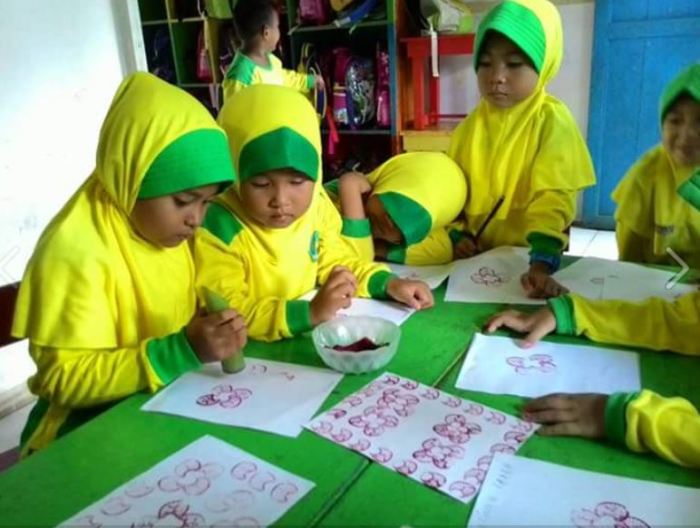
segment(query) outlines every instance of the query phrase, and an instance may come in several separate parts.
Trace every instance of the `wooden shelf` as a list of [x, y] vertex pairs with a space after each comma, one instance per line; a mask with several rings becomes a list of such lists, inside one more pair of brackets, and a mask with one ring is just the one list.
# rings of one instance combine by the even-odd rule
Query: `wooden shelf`
[[146, 26], [163, 25], [168, 24], [168, 20], [166, 19], [161, 19], [159, 20], [152, 20], [142, 21], [142, 26]]
[[347, 25], [339, 26], [335, 24], [330, 24], [315, 26], [296, 26], [290, 29], [289, 34], [290, 35], [301, 33], [313, 33], [327, 31], [331, 31], [354, 30], [363, 28], [382, 27], [386, 26], [389, 22], [386, 20], [378, 20], [374, 21], [370, 20], [371, 21], [362, 22], [355, 25]]

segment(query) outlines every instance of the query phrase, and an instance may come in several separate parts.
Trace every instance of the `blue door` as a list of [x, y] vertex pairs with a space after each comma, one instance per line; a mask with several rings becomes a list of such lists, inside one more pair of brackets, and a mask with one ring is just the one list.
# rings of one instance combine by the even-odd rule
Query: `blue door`
[[615, 205], [609, 195], [629, 168], [647, 149], [660, 142], [661, 137], [658, 113], [658, 101], [664, 87], [674, 76], [691, 63], [700, 61], [700, 0], [596, 0], [588, 134], [588, 141], [599, 181], [595, 187], [585, 192], [582, 219], [586, 227], [613, 229]]

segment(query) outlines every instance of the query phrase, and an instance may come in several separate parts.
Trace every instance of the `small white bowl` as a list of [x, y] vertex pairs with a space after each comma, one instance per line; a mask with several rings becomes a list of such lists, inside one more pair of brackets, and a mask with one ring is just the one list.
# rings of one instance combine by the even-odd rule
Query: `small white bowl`
[[[365, 316], [348, 316], [337, 318], [319, 325], [312, 331], [312, 339], [318, 353], [326, 365], [335, 370], [345, 373], [361, 374], [373, 371], [383, 367], [393, 358], [397, 351], [400, 338], [400, 328], [395, 324], [382, 318]], [[357, 352], [335, 350], [331, 347], [338, 345], [344, 346], [357, 342], [363, 338], [371, 339], [375, 343], [387, 343], [387, 345], [376, 349]]]

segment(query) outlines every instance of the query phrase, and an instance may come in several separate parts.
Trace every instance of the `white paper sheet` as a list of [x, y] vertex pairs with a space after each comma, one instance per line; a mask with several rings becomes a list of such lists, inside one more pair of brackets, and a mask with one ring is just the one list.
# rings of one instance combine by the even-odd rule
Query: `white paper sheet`
[[579, 528], [597, 526], [624, 528], [642, 528], [668, 526], [700, 526], [700, 490], [591, 472], [521, 457], [498, 454], [493, 461], [468, 523], [468, 527], [501, 526], [571, 526]]
[[224, 374], [218, 364], [207, 365], [200, 371], [186, 374], [162, 390], [142, 406], [142, 410], [177, 415], [204, 421], [267, 431], [295, 438], [301, 431], [303, 426], [318, 409], [343, 375], [326, 369], [250, 358], [246, 358], [246, 368], [237, 374]]
[[669, 300], [673, 300], [682, 295], [696, 290], [697, 286], [682, 284], [675, 284], [670, 290], [666, 287], [670, 280], [675, 276], [675, 272], [664, 271], [632, 263], [616, 261], [591, 257], [584, 257], [555, 274], [554, 278], [571, 291], [592, 299], [613, 299], [635, 301], [641, 300], [651, 297], [659, 297]]
[[544, 304], [545, 300], [528, 298], [520, 282], [521, 275], [529, 270], [528, 248], [504, 247], [499, 247], [466, 260], [459, 260], [454, 263], [454, 267], [450, 275], [445, 300], [453, 302], [482, 303], [535, 304]]
[[421, 266], [410, 266], [391, 263], [389, 265], [393, 273], [404, 279], [420, 280], [428, 284], [429, 287], [434, 290], [448, 278], [455, 264], [453, 263], [443, 265]]
[[316, 418], [305, 427], [334, 442], [356, 451], [390, 469], [444, 493], [464, 503], [469, 502], [477, 493], [494, 453], [501, 452], [514, 453], [535, 430], [536, 426], [477, 403], [461, 399], [409, 379], [387, 373]]
[[200, 527], [267, 526], [278, 519], [314, 487], [313, 483], [281, 469], [214, 437], [204, 436], [154, 466], [64, 522], [59, 526], [66, 527], [130, 526], [138, 528], [173, 527]]
[[581, 393], [590, 392], [608, 394], [619, 391], [626, 392], [641, 390], [639, 357], [636, 353], [618, 350], [547, 342], [540, 342], [534, 347], [527, 349], [520, 348], [515, 339], [477, 334], [471, 344], [456, 383], [457, 388], [499, 394], [510, 394], [528, 397], [535, 397], [556, 392]]
[[[336, 317], [355, 316], [369, 316], [382, 318], [399, 325], [406, 321], [416, 310], [400, 303], [392, 301], [381, 301], [373, 299], [359, 298], [353, 298], [350, 308], [338, 310]], [[309, 300], [313, 299], [318, 290], [313, 290], [299, 298], [303, 300]]]

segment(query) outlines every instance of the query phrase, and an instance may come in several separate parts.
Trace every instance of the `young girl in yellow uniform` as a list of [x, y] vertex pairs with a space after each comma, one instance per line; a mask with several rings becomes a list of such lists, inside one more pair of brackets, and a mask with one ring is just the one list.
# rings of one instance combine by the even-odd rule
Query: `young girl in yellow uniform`
[[38, 450], [106, 408], [115, 401], [142, 390], [154, 391], [186, 372], [200, 367], [202, 362], [219, 361], [238, 351], [246, 343], [244, 321], [232, 310], [212, 315], [195, 314], [194, 266], [187, 241], [202, 220], [209, 200], [234, 180], [226, 138], [206, 109], [187, 93], [149, 74], [137, 73], [124, 80], [115, 95], [100, 134], [96, 169], [46, 228], [37, 245], [21, 284], [11, 333], [17, 338], [29, 338], [30, 352], [39, 369], [28, 385], [39, 398], [22, 435], [23, 454]]
[[343, 219], [342, 233], [344, 238], [353, 245], [358, 255], [367, 260], [373, 260], [377, 257], [390, 262], [413, 265], [443, 264], [453, 260], [453, 246], [446, 227], [463, 211], [467, 192], [465, 179], [459, 166], [445, 154], [437, 152], [413, 152], [394, 156], [367, 175], [355, 172], [347, 173], [326, 185], [326, 190], [339, 208]]
[[[494, 7], [479, 25], [475, 42], [475, 64], [481, 99], [474, 111], [459, 125], [452, 136], [448, 154], [463, 168], [469, 192], [465, 207], [464, 238], [456, 245], [455, 254], [461, 258], [502, 245], [526, 246], [530, 248], [530, 267], [522, 278], [523, 286], [530, 296], [543, 297], [559, 294], [563, 289], [549, 276], [559, 268], [561, 254], [568, 240], [566, 232], [575, 218], [577, 192], [595, 183], [594, 173], [589, 153], [571, 113], [564, 104], [546, 92], [546, 86], [555, 76], [561, 63], [563, 52], [561, 20], [556, 7], [546, 0], [507, 0]], [[472, 237], [480, 230], [492, 213], [495, 213], [476, 244]]]
[[662, 133], [662, 143], [651, 149], [632, 167], [611, 196], [617, 202], [616, 219], [616, 231], [620, 260], [635, 262], [676, 265], [678, 263], [666, 249], [671, 249], [692, 268], [700, 269], [700, 213], [678, 197], [676, 191], [680, 184], [686, 180], [694, 168], [700, 166], [700, 64], [694, 64], [685, 70], [669, 83], [662, 95], [660, 103], [660, 114]]
[[[248, 88], [226, 103], [219, 114], [219, 122], [227, 133], [233, 160], [239, 175], [240, 184], [226, 192], [212, 205], [196, 238], [195, 251], [199, 284], [219, 293], [245, 318], [250, 337], [262, 340], [275, 340], [299, 334], [333, 317], [339, 309], [349, 306], [353, 296], [391, 298], [418, 309], [433, 305], [432, 294], [425, 283], [398, 279], [388, 271], [388, 267], [358, 258], [340, 235], [341, 218], [321, 184], [321, 139], [315, 110], [303, 95], [283, 87], [268, 85], [257, 85]], [[297, 299], [319, 285], [320, 289], [311, 301]]]
[[[651, 451], [668, 460], [681, 465], [700, 468], [700, 415], [690, 402], [681, 398], [664, 398], [646, 389], [638, 393], [619, 393], [611, 395], [587, 394], [561, 394], [545, 396], [528, 402], [524, 409], [524, 416], [533, 421], [545, 424], [538, 432], [547, 435], [568, 435], [610, 439], [638, 452]], [[643, 347], [660, 351], [665, 350], [692, 355], [700, 355], [700, 291], [680, 297], [674, 302], [667, 302], [655, 297], [641, 303], [617, 301], [591, 301], [573, 294], [549, 300], [549, 306], [530, 315], [510, 310], [495, 316], [485, 327], [491, 333], [502, 326], [527, 333], [523, 346], [530, 347], [550, 332], [567, 335], [582, 335], [599, 342]], [[700, 170], [680, 186], [679, 193], [691, 207], [700, 212]]]

